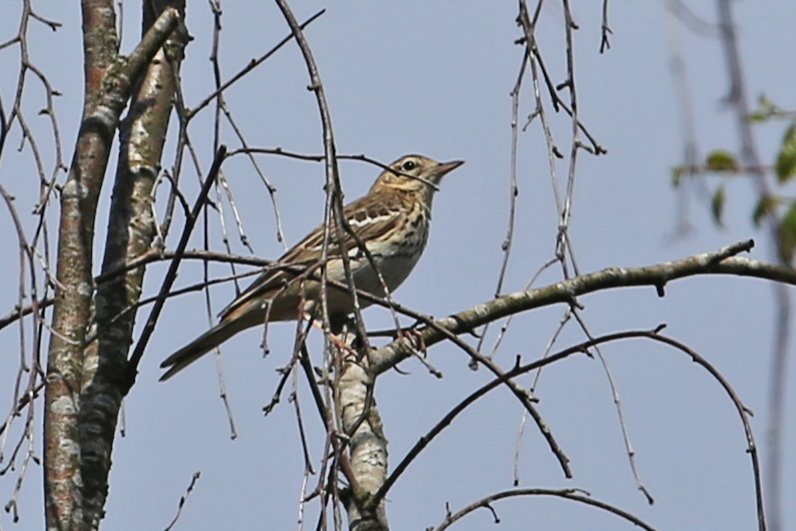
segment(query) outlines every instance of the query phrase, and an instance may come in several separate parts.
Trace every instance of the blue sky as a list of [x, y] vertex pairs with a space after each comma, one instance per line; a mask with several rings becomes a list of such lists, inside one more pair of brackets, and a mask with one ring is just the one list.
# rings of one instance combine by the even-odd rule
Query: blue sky
[[[514, 2], [410, 2], [293, 2], [300, 20], [326, 6], [327, 12], [305, 31], [325, 82], [339, 153], [363, 153], [386, 162], [415, 151], [439, 160], [464, 159], [467, 163], [445, 180], [436, 201], [429, 248], [411, 277], [395, 294], [400, 303], [442, 317], [493, 297], [508, 215], [511, 101], [509, 97], [522, 57]], [[574, 34], [580, 117], [609, 153], [596, 158], [580, 153], [571, 234], [581, 271], [659, 263], [755, 236], [754, 258], [770, 257], [768, 242], [749, 223], [754, 191], [742, 176], [729, 183], [725, 229], [713, 227], [704, 197], [690, 188], [690, 235], [672, 239], [682, 196], [671, 188], [671, 169], [683, 159], [683, 132], [678, 121], [679, 103], [668, 62], [676, 50], [684, 56], [700, 154], [717, 147], [737, 148], [733, 116], [723, 101], [729, 87], [718, 39], [695, 33], [670, 16], [662, 2], [610, 3], [611, 50], [600, 55], [600, 6], [582, 2], [573, 7], [580, 29]], [[224, 345], [222, 362], [240, 438], [230, 441], [214, 363], [209, 357], [165, 385], [157, 383], [159, 361], [207, 328], [203, 297], [197, 293], [170, 301], [143, 361], [138, 382], [125, 404], [127, 436], [116, 440], [105, 530], [164, 528], [195, 471], [203, 473], [181, 516], [180, 529], [296, 529], [303, 465], [292, 406], [285, 401], [266, 419], [261, 413], [292, 350], [293, 325], [270, 326], [270, 357], [259, 354], [260, 330], [241, 334]], [[641, 476], [657, 503], [649, 507], [634, 485], [605, 374], [596, 360], [574, 357], [543, 372], [537, 391], [540, 411], [573, 463], [574, 480], [565, 480], [541, 437], [530, 425], [523, 434], [519, 464], [521, 487], [583, 488], [599, 499], [633, 512], [658, 529], [746, 530], [755, 527], [753, 482], [743, 431], [731, 404], [715, 381], [682, 354], [642, 340], [605, 346], [604, 352], [620, 390]], [[671, 283], [662, 299], [649, 287], [616, 290], [583, 297], [584, 317], [594, 335], [625, 329], [648, 329], [667, 322], [668, 333], [696, 349], [718, 367], [755, 414], [752, 425], [764, 455], [774, 290], [764, 282], [746, 279], [700, 277]], [[512, 487], [515, 445], [523, 411], [507, 393], [499, 389], [457, 420], [394, 487], [386, 509], [395, 529], [421, 529], [442, 522], [447, 502], [454, 511], [487, 494]], [[318, 114], [297, 46], [291, 43], [225, 94], [230, 108], [251, 145], [315, 153], [323, 151]], [[394, 463], [454, 404], [489, 376], [468, 370], [466, 356], [449, 344], [432, 347], [428, 358], [446, 376], [438, 381], [414, 360], [400, 366], [411, 374], [385, 373], [375, 389]], [[544, 139], [537, 120], [520, 135], [517, 226], [505, 291], [520, 290], [538, 268], [553, 257], [557, 223]], [[734, 2], [750, 95], [764, 93], [784, 107], [792, 107], [793, 4], [771, 1], [764, 11], [749, 0]], [[31, 56], [64, 95], [57, 101], [68, 161], [81, 106], [80, 20], [75, 6], [47, 6], [41, 12], [65, 24], [56, 34], [37, 26], [31, 37]], [[258, 158], [275, 186], [287, 242], [294, 243], [323, 219], [323, 166], [275, 157]], [[288, 28], [275, 6], [266, 2], [226, 2], [220, 41], [224, 79], [287, 35]], [[630, 525], [602, 512], [560, 500], [541, 498], [503, 501], [495, 505], [505, 529], [629, 529]], [[223, 168], [256, 254], [270, 259], [281, 254], [270, 200], [250, 165], [240, 156]], [[212, 91], [209, 9], [203, 2], [190, 3], [187, 21], [193, 37], [182, 72], [187, 105], [193, 106]], [[539, 357], [565, 310], [558, 306], [517, 316], [495, 359], [509, 368], [518, 354], [528, 361]], [[20, 212], [28, 213], [36, 200], [29, 154], [6, 149], [0, 168], [0, 180], [16, 194]], [[537, 35], [554, 80], [564, 79], [563, 14], [558, 3], [547, 2]], [[21, 501], [21, 529], [41, 529], [40, 468], [29, 471]], [[379, 171], [371, 165], [343, 161], [341, 171], [347, 200], [363, 194]], [[204, 172], [212, 160], [212, 110], [207, 108], [190, 130]], [[19, 338], [8, 328], [0, 337], [0, 374], [15, 374]], [[773, 160], [784, 126], [774, 123], [755, 128], [764, 161]], [[16, 303], [16, 252], [2, 258], [5, 309]], [[123, 50], [130, 51], [139, 32], [138, 5], [125, 4]], [[317, 456], [321, 434], [305, 385], [298, 390]], [[785, 455], [784, 500], [794, 499], [796, 465], [792, 452]], [[550, 114], [555, 136], [566, 154], [570, 123], [564, 115]], [[493, 520], [485, 510], [460, 523], [458, 529], [485, 529]], [[391, 316], [377, 308], [365, 312], [368, 328], [389, 327]], [[793, 370], [791, 366], [786, 450], [794, 442]], [[229, 284], [212, 290], [214, 312], [235, 295]], [[178, 282], [185, 286], [200, 280], [201, 266], [186, 263]], [[156, 265], [147, 272], [147, 293], [158, 288], [165, 266]], [[521, 118], [534, 109], [529, 78], [521, 94]], [[571, 323], [558, 341], [561, 348], [584, 338]], [[17, 57], [0, 53], [0, 72], [17, 72]], [[213, 220], [208, 232], [214, 249], [222, 250], [219, 223]], [[98, 234], [107, 221], [110, 176], [98, 220]], [[192, 198], [198, 190], [193, 173], [186, 171], [184, 192]], [[1, 22], [2, 41], [15, 32], [14, 15]], [[0, 479], [3, 502], [13, 490], [13, 475]], [[537, 286], [560, 280], [559, 268], [544, 273]], [[33, 111], [42, 105], [34, 88], [24, 101]], [[232, 250], [245, 254], [229, 217]], [[12, 80], [0, 83], [4, 103], [12, 98]], [[701, 3], [699, 14], [714, 20], [713, 3]], [[225, 125], [222, 138], [233, 149], [237, 142]], [[785, 523], [796, 522], [796, 508], [786, 506]], [[15, 250], [15, 236], [6, 230], [6, 247]], [[314, 504], [308, 504], [308, 529], [314, 525]], [[227, 275], [227, 267], [212, 266], [214, 276]], [[562, 183], [566, 160], [555, 168]], [[190, 246], [203, 245], [199, 230]], [[4, 513], [0, 525], [15, 529]]]

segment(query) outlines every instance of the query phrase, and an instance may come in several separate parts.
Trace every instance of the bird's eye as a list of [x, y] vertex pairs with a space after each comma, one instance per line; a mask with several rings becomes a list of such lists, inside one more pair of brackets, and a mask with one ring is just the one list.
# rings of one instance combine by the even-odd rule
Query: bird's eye
[[417, 167], [417, 163], [413, 160], [408, 160], [402, 164], [402, 170], [405, 171], [410, 171], [416, 168]]

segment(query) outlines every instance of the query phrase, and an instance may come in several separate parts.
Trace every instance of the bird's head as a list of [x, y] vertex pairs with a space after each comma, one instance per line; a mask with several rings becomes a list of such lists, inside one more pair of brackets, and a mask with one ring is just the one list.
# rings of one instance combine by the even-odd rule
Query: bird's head
[[380, 188], [393, 188], [424, 193], [433, 193], [445, 175], [465, 162], [458, 160], [445, 163], [440, 163], [420, 155], [406, 155], [389, 165], [390, 169], [384, 171], [373, 185], [372, 190]]

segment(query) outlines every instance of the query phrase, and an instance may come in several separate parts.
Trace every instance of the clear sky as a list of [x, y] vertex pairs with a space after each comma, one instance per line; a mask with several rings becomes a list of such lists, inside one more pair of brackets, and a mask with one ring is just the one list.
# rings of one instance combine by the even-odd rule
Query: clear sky
[[[395, 295], [402, 304], [439, 317], [456, 312], [493, 297], [507, 224], [509, 188], [511, 92], [522, 57], [514, 2], [318, 2], [294, 3], [300, 20], [326, 6], [327, 12], [306, 30], [327, 92], [339, 153], [363, 153], [386, 162], [415, 151], [439, 160], [464, 159], [466, 164], [447, 178], [436, 201], [431, 239], [418, 268]], [[699, 34], [672, 17], [662, 1], [610, 3], [611, 49], [600, 56], [600, 3], [577, 1], [575, 42], [577, 87], [582, 120], [609, 153], [598, 158], [580, 154], [571, 235], [581, 271], [652, 264], [714, 249], [755, 236], [754, 258], [770, 257], [766, 236], [750, 226], [754, 190], [743, 176], [729, 182], [725, 229], [715, 229], [699, 186], [689, 188], [691, 233], [673, 239], [682, 195], [671, 188], [671, 170], [684, 157], [678, 98], [669, 65], [674, 52], [683, 54], [700, 154], [717, 147], [737, 148], [734, 118], [724, 103], [728, 85], [720, 44], [711, 29]], [[269, 327], [270, 357], [259, 354], [260, 330], [241, 334], [224, 345], [222, 362], [239, 438], [231, 441], [211, 356], [164, 385], [157, 382], [159, 361], [208, 327], [203, 295], [195, 294], [170, 301], [140, 368], [139, 381], [125, 402], [126, 437], [116, 439], [105, 530], [162, 529], [169, 523], [194, 471], [202, 474], [183, 511], [178, 529], [296, 529], [303, 464], [293, 408], [285, 399], [267, 419], [261, 413], [292, 350], [293, 325]], [[575, 479], [566, 480], [536, 429], [527, 425], [520, 446], [520, 486], [547, 488], [579, 487], [665, 530], [749, 530], [756, 526], [752, 475], [743, 430], [731, 403], [717, 383], [683, 354], [640, 340], [603, 348], [620, 391], [642, 480], [657, 502], [649, 507], [634, 484], [606, 377], [598, 361], [576, 357], [545, 370], [538, 385], [539, 409], [571, 461]], [[753, 426], [765, 458], [773, 299], [770, 285], [750, 279], [700, 277], [671, 283], [662, 299], [650, 288], [614, 290], [582, 298], [585, 319], [593, 334], [668, 324], [668, 333], [696, 349], [719, 369], [754, 413]], [[512, 487], [515, 447], [523, 411], [504, 390], [498, 390], [460, 417], [427, 450], [390, 493], [387, 510], [394, 529], [421, 529], [441, 523], [448, 503], [454, 511], [490, 493]], [[320, 154], [322, 140], [318, 114], [298, 48], [292, 42], [224, 95], [249, 144]], [[485, 371], [471, 372], [466, 356], [450, 344], [430, 348], [429, 359], [445, 376], [439, 381], [414, 360], [401, 364], [408, 376], [389, 371], [375, 389], [394, 464], [454, 404], [489, 378]], [[557, 223], [544, 140], [536, 121], [520, 137], [517, 225], [505, 291], [520, 290], [541, 265], [553, 257]], [[750, 95], [764, 93], [785, 108], [793, 108], [794, 4], [779, 0], [760, 6], [748, 0], [733, 3]], [[56, 34], [39, 25], [32, 31], [30, 56], [63, 94], [56, 104], [69, 161], [82, 99], [80, 20], [76, 5], [40, 5], [41, 13], [65, 24]], [[294, 243], [323, 219], [323, 166], [275, 157], [258, 159], [275, 186], [287, 243]], [[225, 2], [221, 49], [225, 80], [289, 32], [275, 5], [266, 2]], [[599, 510], [548, 497], [497, 502], [503, 529], [620, 530], [632, 526]], [[223, 167], [256, 255], [272, 259], [281, 253], [271, 203], [252, 167], [240, 156]], [[190, 2], [187, 23], [193, 37], [182, 72], [187, 106], [193, 106], [213, 90], [210, 50], [212, 22], [206, 2]], [[518, 354], [528, 361], [539, 357], [566, 308], [556, 307], [517, 316], [495, 359], [509, 368]], [[0, 179], [17, 197], [19, 211], [27, 216], [37, 198], [29, 153], [6, 149], [0, 165]], [[559, 3], [546, 1], [537, 35], [554, 81], [564, 80], [563, 15]], [[22, 520], [17, 526], [2, 512], [2, 529], [42, 528], [40, 467], [28, 472], [20, 503]], [[5, 215], [2, 289], [2, 314], [15, 305], [18, 262], [15, 236]], [[783, 500], [796, 498], [794, 447], [796, 379], [790, 364]], [[8, 409], [19, 339], [10, 327], [0, 337], [0, 398]], [[347, 200], [364, 193], [379, 171], [366, 163], [340, 163]], [[190, 130], [204, 173], [212, 160], [212, 109], [206, 109]], [[763, 159], [771, 162], [785, 126], [775, 123], [756, 128]], [[4, 51], [0, 57], [2, 103], [11, 101], [18, 56]], [[133, 48], [141, 26], [137, 3], [125, 3], [123, 50]], [[320, 429], [305, 386], [298, 387], [316, 457], [321, 448]], [[461, 530], [491, 529], [492, 516], [484, 509], [459, 524]], [[111, 167], [98, 220], [98, 249], [104, 235], [112, 174]], [[551, 114], [555, 135], [566, 154], [569, 119]], [[365, 313], [369, 329], [390, 326], [389, 314], [374, 308]], [[227, 284], [212, 291], [215, 313], [234, 296], [233, 287]], [[186, 286], [201, 279], [199, 264], [186, 264], [177, 282]], [[534, 109], [530, 82], [525, 79], [520, 114], [525, 118]], [[0, 20], [1, 42], [16, 33], [16, 13]], [[157, 290], [166, 266], [148, 270], [146, 292]], [[560, 348], [584, 339], [571, 323], [560, 339]], [[16, 475], [0, 477], [0, 499], [6, 504]], [[32, 116], [42, 104], [37, 87], [24, 100]], [[188, 198], [196, 196], [194, 174], [182, 174]], [[698, 14], [715, 21], [713, 2], [700, 2]], [[219, 224], [209, 227], [213, 249], [222, 250]], [[233, 251], [246, 253], [228, 216]], [[554, 267], [539, 279], [538, 286], [561, 279]], [[796, 505], [786, 504], [785, 522], [796, 526]], [[232, 148], [239, 146], [228, 126], [221, 137]], [[229, 274], [227, 267], [211, 267], [216, 276]], [[310, 509], [307, 528], [314, 528], [315, 510]], [[190, 245], [202, 247], [201, 230]]]

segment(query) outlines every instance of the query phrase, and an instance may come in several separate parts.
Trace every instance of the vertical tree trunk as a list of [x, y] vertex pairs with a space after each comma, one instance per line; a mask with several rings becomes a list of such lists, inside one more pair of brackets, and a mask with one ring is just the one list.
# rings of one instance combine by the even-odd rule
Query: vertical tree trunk
[[[111, 0], [84, 0], [82, 4], [85, 65], [85, 90], [83, 118], [68, 176], [62, 190], [56, 275], [58, 280], [53, 318], [53, 334], [49, 350], [45, 396], [44, 455], [45, 463], [45, 510], [48, 529], [90, 529], [98, 527], [107, 493], [107, 479], [115, 424], [121, 399], [126, 389], [125, 356], [112, 352], [106, 356], [103, 345], [109, 336], [121, 341], [122, 334], [100, 326], [102, 342], [88, 345], [93, 322], [93, 249], [95, 216], [113, 139], [118, 122], [135, 84], [181, 18], [177, 11], [169, 10], [160, 17], [142, 42], [128, 58], [119, 57], [115, 12]], [[132, 331], [132, 324], [123, 321], [120, 330]], [[97, 305], [104, 313], [107, 309], [107, 298]], [[131, 342], [129, 331], [122, 344], [126, 347]], [[138, 209], [116, 206], [134, 214]], [[132, 136], [124, 134], [121, 141], [126, 142]], [[127, 201], [133, 203], [132, 188]]]

